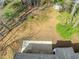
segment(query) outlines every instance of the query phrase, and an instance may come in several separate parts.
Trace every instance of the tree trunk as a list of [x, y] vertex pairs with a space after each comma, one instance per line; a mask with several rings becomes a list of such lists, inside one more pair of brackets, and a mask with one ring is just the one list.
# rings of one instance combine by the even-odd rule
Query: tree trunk
[[79, 3], [75, 3], [75, 4], [72, 9], [71, 14], [71, 18], [70, 23], [72, 23], [74, 15], [76, 11], [76, 8], [78, 4]]
[[77, 20], [73, 26], [73, 28], [77, 27], [79, 24], [79, 20]]
[[77, 3], [76, 2], [72, 10], [71, 15], [73, 16], [74, 15], [76, 11], [76, 6], [79, 4]]

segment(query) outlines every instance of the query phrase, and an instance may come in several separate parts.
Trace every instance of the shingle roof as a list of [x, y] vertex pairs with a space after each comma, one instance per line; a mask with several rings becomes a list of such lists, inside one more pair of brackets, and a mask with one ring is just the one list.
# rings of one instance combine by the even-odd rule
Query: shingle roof
[[79, 53], [75, 53], [71, 58], [72, 59], [79, 59]]
[[37, 53], [39, 54], [31, 53], [18, 53], [15, 55], [15, 59], [79, 59], [79, 53], [75, 53], [73, 49], [74, 48], [68, 47], [70, 48], [56, 48], [55, 50], [55, 54], [43, 54]]
[[24, 53], [21, 53], [23, 54], [17, 54], [15, 57], [15, 59], [56, 59], [56, 56], [51, 54], [32, 54], [26, 53], [28, 54]]
[[71, 57], [74, 53], [74, 50], [71, 48], [56, 48], [55, 51], [56, 49], [55, 54], [59, 59], [71, 59]]

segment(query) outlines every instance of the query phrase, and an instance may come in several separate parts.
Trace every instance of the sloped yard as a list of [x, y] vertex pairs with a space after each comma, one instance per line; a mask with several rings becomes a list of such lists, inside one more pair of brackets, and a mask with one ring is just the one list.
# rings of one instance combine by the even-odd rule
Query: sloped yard
[[[12, 49], [13, 48], [15, 51], [16, 49], [19, 50], [18, 45], [19, 47], [22, 46], [17, 44], [21, 44], [19, 41], [26, 40], [39, 40], [37, 41], [41, 40], [45, 40], [43, 41], [47, 40], [45, 41], [49, 40], [53, 42], [54, 43], [56, 43], [58, 39], [59, 40], [64, 40], [64, 38], [63, 38], [57, 33], [56, 28], [57, 23], [58, 25], [58, 20], [55, 18], [60, 14], [51, 7], [50, 8], [46, 8], [46, 10], [45, 10], [41, 12], [42, 11], [39, 12], [40, 14], [34, 12], [35, 14], [35, 16], [31, 16], [28, 18], [27, 19], [29, 20], [27, 20], [22, 24], [16, 28], [11, 31], [7, 36], [8, 37], [5, 37], [3, 41], [0, 42], [0, 46], [2, 47], [6, 47], [6, 46], [10, 45]], [[72, 42], [74, 43], [79, 42], [78, 38], [74, 38], [76, 37], [72, 38]], [[15, 43], [17, 40], [18, 42], [17, 43], [16, 45]], [[7, 52], [7, 54], [6, 55], [10, 53], [11, 52]], [[7, 59], [11, 59], [9, 58], [7, 57]], [[12, 51], [11, 54], [13, 54]], [[39, 16], [39, 20], [38, 18]], [[44, 16], [45, 15], [47, 16]]]

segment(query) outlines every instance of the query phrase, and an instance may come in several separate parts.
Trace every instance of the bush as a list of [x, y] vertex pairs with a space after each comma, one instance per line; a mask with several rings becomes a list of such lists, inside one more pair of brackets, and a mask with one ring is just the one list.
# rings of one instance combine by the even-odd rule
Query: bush
[[5, 18], [10, 19], [11, 19], [19, 15], [25, 8], [25, 7], [26, 6], [22, 5], [21, 1], [15, 1], [7, 5], [4, 9], [5, 12], [4, 13]]
[[7, 9], [4, 16], [8, 19], [11, 19], [13, 17], [14, 11], [13, 9]]
[[59, 34], [64, 38], [66, 39], [70, 39], [73, 34], [77, 32], [77, 28], [72, 28], [72, 26], [71, 25], [67, 25], [57, 24], [56, 29]]
[[54, 3], [64, 4], [64, 0], [53, 0]]
[[57, 16], [57, 18], [60, 22], [62, 24], [68, 24], [70, 21], [72, 17], [71, 14], [70, 14], [67, 12], [62, 12], [61, 14]]

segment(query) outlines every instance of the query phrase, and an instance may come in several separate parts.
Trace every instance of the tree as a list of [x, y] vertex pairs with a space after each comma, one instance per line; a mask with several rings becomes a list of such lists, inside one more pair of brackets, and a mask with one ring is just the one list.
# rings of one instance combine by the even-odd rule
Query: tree
[[[78, 11], [78, 8], [77, 7], [79, 3], [79, 0], [75, 0], [72, 8], [72, 10], [70, 10], [71, 12], [63, 12], [63, 13], [61, 13], [61, 15], [58, 16], [58, 19], [60, 19], [62, 23], [64, 23], [64, 24], [70, 24], [73, 25], [73, 28], [77, 27], [79, 23], [79, 20], [78, 19], [79, 19], [79, 16], [78, 16], [79, 14], [76, 14], [77, 11]], [[66, 6], [71, 5], [71, 0], [70, 3], [68, 3], [69, 2], [69, 0], [66, 1], [67, 2]], [[69, 10], [68, 8], [67, 10]], [[70, 7], [70, 6], [69, 6]], [[67, 8], [67, 7], [66, 7]], [[76, 14], [76, 15], [75, 14]]]

